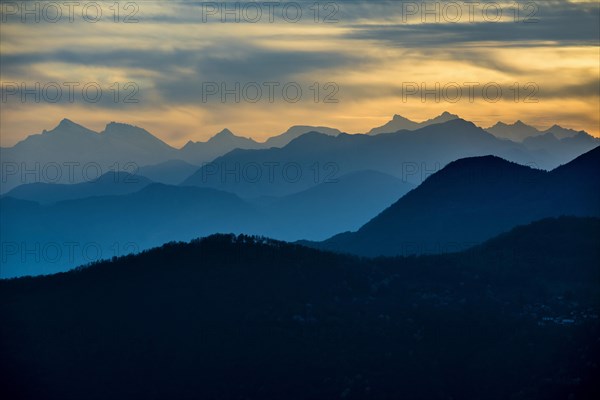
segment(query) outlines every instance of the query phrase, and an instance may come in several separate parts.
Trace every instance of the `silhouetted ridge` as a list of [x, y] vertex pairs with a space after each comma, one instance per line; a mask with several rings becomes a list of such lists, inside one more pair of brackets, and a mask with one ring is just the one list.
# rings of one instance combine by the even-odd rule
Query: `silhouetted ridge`
[[9, 191], [5, 196], [25, 200], [35, 201], [41, 204], [49, 204], [67, 200], [81, 199], [94, 196], [118, 195], [134, 193], [152, 182], [143, 176], [134, 175], [123, 171], [110, 171], [94, 179], [81, 183], [61, 184], [40, 182], [21, 185]]
[[407, 194], [355, 232], [349, 232], [337, 235], [321, 243], [311, 244], [317, 247], [369, 256], [444, 253], [465, 249], [519, 225], [543, 218], [565, 215], [600, 217], [600, 189], [596, 182], [599, 169], [600, 149], [595, 149], [550, 173], [513, 163], [494, 156], [468, 158], [455, 161], [429, 177], [418, 187]]
[[318, 132], [312, 131], [304, 134], [290, 141], [287, 146], [291, 148], [309, 145], [314, 145], [320, 143], [326, 143], [334, 141], [336, 137]]
[[96, 138], [97, 133], [81, 125], [76, 123], [69, 119], [65, 118], [60, 121], [58, 125], [49, 131], [44, 129], [41, 135], [31, 135], [22, 141], [16, 144], [15, 147], [22, 147], [33, 142], [39, 142], [45, 139], [47, 140], [58, 139], [64, 136], [71, 137], [78, 139], [82, 137], [87, 137]]
[[58, 128], [75, 128], [82, 127], [81, 125], [77, 124], [69, 119], [65, 118], [63, 118], [59, 123], [55, 129]]
[[459, 118], [459, 116], [445, 111], [440, 115], [428, 120], [419, 123], [411, 120], [396, 113], [392, 118], [392, 120], [381, 126], [372, 129], [366, 134], [373, 135], [391, 133], [397, 132], [403, 130], [413, 131], [428, 126], [447, 122], [451, 120]]
[[558, 167], [554, 170], [550, 172], [553, 174], [565, 174], [571, 172], [586, 173], [591, 175], [596, 174], [600, 171], [600, 146], [599, 146], [581, 155], [570, 162], [564, 165]]
[[225, 128], [214, 136], [212, 137], [228, 137], [235, 136], [229, 129]]
[[600, 231], [599, 219], [560, 218], [538, 222], [512, 231], [469, 252], [449, 255], [390, 259], [360, 259], [251, 236], [215, 235], [188, 243], [170, 243], [137, 255], [119, 257], [70, 272], [44, 277], [0, 281], [0, 337], [2, 392], [7, 398], [119, 399], [168, 397], [177, 399], [234, 398], [298, 400], [328, 398], [441, 398], [503, 400], [527, 394], [527, 398], [587, 398], [600, 392], [595, 359], [600, 350], [597, 294], [600, 289], [600, 249], [595, 241]]
[[[455, 118], [447, 121], [442, 124], [444, 124], [444, 128], [449, 129], [474, 129], [472, 128], [481, 129], [473, 123], [469, 121], [465, 120], [461, 118]], [[439, 124], [434, 124], [424, 128], [424, 130], [436, 130], [440, 129]]]

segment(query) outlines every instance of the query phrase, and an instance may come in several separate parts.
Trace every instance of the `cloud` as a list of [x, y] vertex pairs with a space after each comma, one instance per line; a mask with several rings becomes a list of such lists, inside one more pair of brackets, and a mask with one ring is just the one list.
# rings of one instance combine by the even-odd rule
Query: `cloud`
[[[321, 8], [316, 22], [312, 1], [302, 1], [303, 18], [294, 24], [277, 17], [273, 23], [221, 23], [215, 18], [202, 23], [201, 2], [158, 3], [139, 1], [138, 24], [116, 23], [108, 18], [94, 24], [83, 21], [50, 23], [22, 23], [19, 17], [10, 16], [2, 26], [0, 70], [3, 83], [98, 82], [107, 94], [97, 103], [70, 103], [64, 98], [55, 104], [21, 103], [17, 94], [2, 106], [2, 141], [49, 127], [29, 117], [34, 109], [55, 113], [44, 121], [57, 120], [67, 116], [80, 122], [118, 119], [157, 129], [170, 128], [175, 140], [197, 139], [193, 126], [203, 126], [202, 133], [214, 132], [225, 126], [238, 128], [248, 135], [280, 132], [293, 123], [336, 124], [341, 130], [356, 131], [384, 121], [384, 116], [406, 110], [422, 120], [449, 108], [463, 115], [486, 120], [483, 110], [494, 115], [501, 112], [488, 104], [477, 104], [481, 111], [472, 111], [473, 104], [404, 103], [398, 91], [402, 83], [497, 82], [505, 89], [513, 83], [535, 82], [539, 87], [539, 105], [503, 104], [502, 114], [509, 120], [519, 119], [522, 113], [541, 120], [544, 113], [566, 125], [584, 121], [589, 125], [576, 127], [598, 132], [598, 80], [599, 6], [597, 2], [554, 0], [539, 2], [535, 15], [537, 23], [513, 22], [510, 1], [494, 2], [505, 10], [501, 22], [485, 22], [480, 15], [472, 22], [463, 17], [457, 24], [443, 19], [436, 23], [422, 23], [422, 16], [406, 10], [412, 3], [424, 8], [424, 2], [344, 0], [335, 2], [335, 23], [324, 23], [325, 9]], [[305, 91], [302, 100], [296, 103], [282, 101], [235, 104], [222, 103], [218, 95], [202, 102], [203, 82], [225, 83], [228, 88], [255, 82], [261, 85], [266, 82], [298, 82]], [[337, 106], [315, 102], [309, 87], [315, 83], [335, 82], [339, 87]], [[111, 99], [111, 84], [138, 84], [137, 103], [125, 103]], [[480, 9], [493, 2], [480, 0]], [[453, 2], [436, 2], [442, 7]], [[521, 8], [520, 18], [528, 14]], [[522, 8], [532, 2], [520, 2]]]

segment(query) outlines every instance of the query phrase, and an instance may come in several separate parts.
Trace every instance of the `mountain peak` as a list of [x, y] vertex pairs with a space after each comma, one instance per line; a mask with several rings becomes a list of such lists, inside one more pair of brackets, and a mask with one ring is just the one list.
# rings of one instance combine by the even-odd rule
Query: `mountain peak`
[[539, 135], [541, 132], [536, 128], [532, 126], [528, 125], [521, 120], [518, 120], [511, 124], [507, 124], [503, 122], [499, 122], [493, 126], [486, 129], [489, 133], [501, 139], [507, 139], [516, 142], [523, 142], [526, 138]]
[[229, 129], [225, 128], [224, 129], [217, 133], [214, 137], [230, 137], [235, 136]]
[[236, 136], [233, 132], [226, 128], [225, 128], [213, 136], [207, 141], [210, 142], [224, 142], [228, 143], [233, 141], [242, 140], [251, 140], [249, 139], [248, 139]]
[[454, 114], [447, 111], [445, 111], [436, 118], [443, 117], [451, 117], [455, 119], [457, 119], [460, 117], [456, 114]]
[[104, 131], [107, 132], [113, 132], [118, 128], [122, 128], [131, 129], [129, 128], [141, 129], [136, 126], [124, 123], [117, 122], [113, 121], [112, 121], [106, 125]]
[[62, 129], [70, 129], [80, 127], [82, 126], [78, 124], [67, 118], [63, 118], [59, 123], [53, 130]]
[[108, 123], [102, 133], [109, 136], [125, 136], [148, 137], [155, 138], [151, 133], [140, 127], [134, 125], [111, 121], [113, 122]]
[[42, 134], [54, 134], [58, 133], [63, 134], [77, 134], [86, 131], [92, 132], [90, 130], [66, 118], [63, 118], [56, 127], [49, 131], [44, 129]]
[[104, 138], [112, 142], [130, 143], [127, 145], [134, 145], [152, 149], [171, 150], [173, 149], [164, 142], [146, 130], [137, 126], [113, 121], [107, 124], [104, 130], [99, 134], [104, 136]]
[[63, 118], [58, 125], [58, 127], [60, 127], [76, 125], [78, 125], [74, 123], [74, 122], [67, 118]]
[[460, 117], [445, 110], [442, 114], [426, 121], [422, 122], [421, 125], [423, 126], [435, 124], [442, 123], [454, 120], [460, 119]]
[[446, 126], [450, 126], [469, 127], [478, 127], [472, 122], [458, 117], [449, 120], [443, 123]]
[[[299, 130], [303, 130], [303, 131], [308, 129], [309, 132], [311, 128], [311, 127], [307, 125], [293, 125], [287, 129], [284, 133], [294, 133]], [[305, 131], [304, 133], [306, 133]]]
[[336, 136], [341, 133], [338, 129], [322, 126], [300, 125], [292, 125], [286, 132], [279, 136], [287, 135], [294, 138], [306, 133], [311, 132], [317, 132], [328, 135], [332, 136]]

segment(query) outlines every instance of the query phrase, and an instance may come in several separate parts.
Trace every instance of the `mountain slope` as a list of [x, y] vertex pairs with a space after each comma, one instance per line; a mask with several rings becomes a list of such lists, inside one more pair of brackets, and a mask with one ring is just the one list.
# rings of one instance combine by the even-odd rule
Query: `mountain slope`
[[416, 130], [431, 125], [448, 122], [455, 119], [459, 119], [459, 116], [448, 112], [444, 112], [436, 117], [419, 123], [410, 120], [396, 113], [391, 120], [382, 126], [371, 129], [367, 134], [370, 135], [375, 135], [385, 133], [391, 133], [403, 130]]
[[197, 165], [212, 161], [213, 159], [237, 148], [244, 149], [254, 149], [261, 148], [262, 144], [258, 143], [252, 139], [234, 135], [230, 130], [224, 129], [205, 142], [195, 142], [189, 141], [179, 152], [179, 157], [189, 163]]
[[182, 160], [169, 160], [162, 163], [140, 167], [136, 174], [147, 178], [154, 182], [175, 185], [181, 183], [198, 169], [198, 166], [186, 162]]
[[326, 135], [335, 136], [339, 135], [342, 132], [337, 129], [320, 126], [295, 125], [291, 127], [285, 132], [279, 135], [270, 138], [265, 141], [263, 147], [269, 148], [270, 147], [283, 147], [293, 140], [299, 137], [304, 134], [311, 132], [316, 132], [321, 133]]
[[540, 218], [564, 215], [589, 216], [600, 216], [600, 188], [597, 183], [597, 177], [600, 170], [600, 146], [550, 173], [519, 165], [491, 156], [462, 159], [451, 163], [442, 170], [430, 177], [416, 189], [410, 192], [354, 233], [342, 233], [314, 246], [322, 248], [370, 256], [385, 255], [398, 255], [451, 252], [467, 248], [520, 224], [525, 224]]
[[173, 153], [173, 148], [144, 129], [136, 126], [120, 123], [110, 122], [100, 134], [106, 141], [111, 148], [129, 155], [134, 159], [144, 163], [150, 162], [159, 155], [168, 154]]
[[534, 127], [528, 125], [519, 120], [512, 124], [506, 124], [502, 122], [498, 122], [493, 126], [485, 129], [490, 133], [499, 138], [511, 140], [517, 142], [521, 142], [527, 138], [530, 137], [536, 136], [542, 133]]
[[[514, 230], [469, 253], [419, 258], [362, 260], [273, 241], [243, 236], [218, 235], [188, 243], [172, 243], [139, 255], [124, 257], [67, 273], [47, 277], [0, 281], [0, 350], [3, 355], [0, 371], [5, 379], [0, 391], [4, 398], [119, 399], [167, 397], [181, 399], [214, 398], [290, 399], [347, 398], [505, 399], [510, 398], [594, 398], [600, 393], [595, 362], [599, 349], [598, 301], [600, 253], [595, 239], [600, 233], [600, 220], [564, 218], [539, 222]], [[507, 245], [515, 252], [501, 251]]]
[[592, 149], [600, 144], [600, 139], [595, 138], [584, 132], [580, 132], [570, 136], [559, 139], [553, 131], [535, 136], [529, 137], [523, 140], [523, 145], [531, 151], [541, 155], [561, 154], [562, 157], [567, 157], [574, 158]]
[[328, 182], [319, 184], [304, 191], [268, 201], [261, 199], [256, 200], [257, 204], [268, 218], [268, 224], [262, 234], [282, 240], [296, 240], [306, 238], [314, 240], [322, 240], [341, 231], [357, 229], [375, 215], [387, 207], [415, 186], [389, 175], [369, 170], [353, 172], [345, 175]]
[[[270, 199], [256, 199], [250, 204], [228, 193], [205, 188], [149, 184], [140, 178], [138, 185], [112, 182], [107, 176], [104, 184], [51, 185], [35, 184], [20, 187], [11, 192], [11, 196], [44, 203], [44, 206], [6, 196], [0, 200], [3, 239], [7, 244], [7, 252], [0, 265], [0, 277], [57, 272], [86, 261], [132, 249], [138, 250], [161, 244], [170, 240], [187, 240], [195, 236], [228, 231], [269, 235], [282, 239], [297, 240], [303, 238], [322, 240], [340, 231], [357, 228], [409, 190], [412, 186], [393, 177], [372, 171], [361, 171], [286, 197]], [[36, 257], [37, 253], [21, 257], [21, 249], [36, 249], [37, 245], [43, 255], [51, 250], [60, 253], [55, 257]], [[140, 185], [147, 186], [131, 194], [125, 194]], [[70, 251], [69, 246], [77, 246], [75, 252]], [[59, 202], [69, 197], [73, 200]]]
[[134, 193], [119, 195], [93, 197], [59, 202], [54, 204], [41, 206], [37, 203], [6, 197], [0, 199], [0, 233], [5, 247], [0, 272], [2, 278], [17, 276], [53, 273], [69, 269], [74, 266], [103, 258], [135, 252], [165, 243], [172, 240], [184, 240], [219, 232], [255, 232], [265, 220], [254, 207], [231, 194], [211, 189], [173, 186], [153, 183]]
[[588, 134], [584, 131], [576, 131], [572, 129], [570, 129], [564, 128], [556, 124], [541, 133], [553, 133], [553, 135], [559, 139], [563, 139], [567, 138], [574, 137], [581, 133], [585, 133]]
[[24, 200], [33, 201], [42, 204], [48, 204], [66, 200], [71, 200], [95, 196], [118, 195], [132, 193], [138, 191], [152, 182], [152, 181], [142, 176], [133, 175], [125, 172], [109, 172], [94, 180], [87, 182], [75, 184], [66, 184], [32, 183], [19, 186], [7, 192], [4, 196]]

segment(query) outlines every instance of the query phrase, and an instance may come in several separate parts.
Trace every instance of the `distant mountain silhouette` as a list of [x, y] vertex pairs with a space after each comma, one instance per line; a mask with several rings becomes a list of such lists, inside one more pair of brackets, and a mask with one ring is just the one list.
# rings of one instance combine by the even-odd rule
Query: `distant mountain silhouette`
[[142, 128], [118, 123], [109, 123], [100, 134], [64, 118], [54, 129], [36, 135], [32, 135], [12, 147], [0, 149], [0, 155], [3, 164], [12, 162], [16, 167], [16, 172], [3, 176], [1, 191], [5, 192], [21, 184], [38, 182], [53, 183], [65, 183], [82, 182], [95, 178], [112, 170], [132, 172], [141, 165], [154, 164], [176, 158], [177, 151]]
[[556, 137], [551, 131], [546, 133], [527, 137], [521, 141], [525, 146], [531, 149], [538, 150], [544, 150], [549, 148], [553, 148], [561, 145], [561, 140]]
[[189, 141], [180, 151], [180, 157], [189, 163], [197, 165], [210, 161], [217, 157], [237, 148], [246, 149], [252, 149], [261, 148], [262, 144], [258, 143], [250, 138], [246, 138], [234, 135], [230, 130], [224, 129], [205, 142], [195, 142]]
[[141, 160], [140, 162], [146, 163], [153, 160], [160, 154], [167, 154], [172, 153], [173, 148], [144, 129], [136, 126], [120, 123], [110, 122], [100, 134], [110, 146], [114, 150], [122, 152], [136, 160]]
[[531, 150], [523, 144], [497, 138], [470, 122], [460, 119], [455, 119], [444, 123], [435, 124], [413, 131], [401, 131], [389, 134], [367, 135], [355, 135], [341, 134], [336, 137], [315, 133], [304, 134], [280, 149], [236, 150], [217, 158], [209, 165], [203, 167], [183, 182], [184, 185], [211, 187], [235, 193], [242, 197], [282, 196], [308, 189], [316, 184], [354, 171], [373, 170], [391, 175], [414, 184], [419, 184], [428, 176], [455, 159], [490, 154], [522, 164], [551, 169], [572, 159], [566, 155], [578, 155], [600, 144], [595, 138], [578, 149], [582, 152], [573, 151], [563, 152], [553, 147], [554, 151]]
[[75, 184], [66, 184], [32, 183], [19, 186], [6, 193], [5, 196], [23, 200], [33, 201], [42, 204], [48, 204], [66, 200], [70, 200], [96, 196], [117, 195], [132, 193], [138, 191], [153, 182], [147, 178], [123, 172], [108, 172], [97, 179], [87, 182]]
[[342, 132], [337, 129], [320, 126], [313, 126], [297, 125], [291, 127], [285, 132], [279, 135], [270, 138], [265, 141], [263, 147], [267, 148], [274, 147], [283, 147], [293, 140], [304, 134], [311, 132], [316, 132], [321, 133], [326, 135], [335, 136], [339, 135]]
[[158, 182], [176, 184], [188, 177], [194, 171], [188, 171], [185, 163], [193, 165], [201, 165], [235, 149], [253, 149], [283, 146], [296, 137], [313, 130], [336, 136], [341, 131], [324, 127], [294, 126], [284, 133], [269, 139], [264, 143], [257, 142], [252, 139], [236, 136], [226, 128], [205, 142], [196, 142], [190, 141], [180, 149], [173, 148], [143, 129], [135, 126], [113, 122], [109, 123], [102, 132], [96, 132], [64, 118], [54, 129], [36, 135], [32, 135], [10, 148], [0, 148], [0, 157], [3, 163], [10, 163], [16, 166], [16, 172], [4, 174], [0, 188], [0, 193], [4, 193], [19, 185], [29, 183], [65, 183], [82, 182], [87, 180], [85, 175], [91, 171], [101, 174], [119, 168], [135, 174], [134, 170], [142, 168]]
[[286, 196], [269, 200], [259, 199], [255, 201], [257, 205], [268, 219], [268, 226], [260, 233], [283, 240], [296, 240], [309, 237], [322, 240], [327, 238], [336, 233], [350, 229], [357, 229], [381, 211], [390, 205], [415, 186], [387, 174], [368, 170], [349, 173], [329, 182], [319, 184], [304, 191]]
[[522, 142], [524, 139], [541, 134], [541, 132], [534, 127], [528, 125], [519, 120], [512, 124], [506, 124], [502, 122], [498, 122], [493, 126], [485, 129], [490, 133], [499, 138], [508, 139], [517, 142]]
[[[268, 235], [281, 239], [294, 240], [304, 239], [322, 240], [338, 232], [358, 228], [414, 186], [391, 176], [373, 171], [362, 171], [343, 176], [333, 182], [321, 184], [302, 192], [279, 198], [260, 198], [248, 202], [228, 193], [204, 188], [150, 184], [144, 178], [139, 180], [142, 190], [130, 193], [135, 186], [122, 184], [114, 189], [108, 177], [102, 186], [91, 183], [68, 185], [33, 184], [18, 187], [0, 199], [0, 216], [3, 220], [2, 233], [4, 241], [35, 248], [36, 243], [80, 243], [100, 246], [104, 254], [113, 254], [113, 248], [125, 246], [139, 250], [158, 245], [170, 240], [188, 240], [193, 237], [219, 232], [241, 232]], [[76, 260], [65, 255], [55, 262], [28, 256], [23, 260], [18, 253], [5, 257], [0, 265], [0, 277], [57, 272], [86, 261], [79, 248]], [[41, 206], [33, 202], [57, 204]], [[68, 198], [73, 200], [56, 202]]]
[[577, 136], [584, 132], [585, 136], [591, 136], [584, 131], [576, 131], [572, 129], [567, 129], [555, 124], [551, 127], [544, 131], [542, 131], [543, 135], [545, 133], [551, 133], [556, 137], [559, 139], [572, 138]]
[[[237, 149], [268, 149], [272, 147], [284, 147], [300, 137], [318, 132], [330, 136], [341, 136], [340, 141], [334, 145], [338, 150], [345, 146], [353, 147], [346, 134], [341, 134], [337, 129], [314, 126], [293, 126], [285, 132], [262, 143], [235, 135], [226, 129], [205, 142], [188, 142], [181, 150], [171, 147], [142, 128], [120, 123], [109, 123], [101, 133], [94, 132], [65, 118], [52, 130], [31, 136], [9, 148], [0, 148], [3, 174], [0, 184], [0, 195], [22, 184], [39, 182], [50, 183], [70, 183], [88, 181], [90, 171], [97, 173], [96, 177], [112, 170], [120, 170], [135, 174], [139, 168], [165, 163], [165, 178], [160, 177], [161, 172], [157, 170], [154, 180], [166, 183], [180, 182], [185, 171], [184, 163], [176, 167], [172, 160], [178, 160], [199, 166]], [[402, 178], [404, 174], [399, 172], [398, 165], [381, 167], [377, 165], [393, 162], [406, 166], [406, 162], [419, 164], [449, 162], [462, 157], [492, 154], [520, 163], [551, 169], [598, 145], [599, 140], [586, 134], [555, 126], [549, 129], [557, 138], [572, 141], [556, 143], [540, 141], [533, 146], [517, 143], [483, 143], [477, 141], [461, 150], [459, 146], [464, 144], [459, 136], [457, 143], [450, 143], [455, 135], [465, 135], [455, 129], [472, 131], [476, 127], [472, 124], [467, 127], [449, 124], [459, 118], [455, 115], [446, 112], [437, 117], [417, 124], [399, 116], [374, 133], [396, 133], [404, 138], [398, 141], [388, 139], [370, 142], [373, 147], [369, 153], [382, 151], [382, 161], [371, 164], [363, 162], [365, 158], [378, 158], [376, 154], [359, 154], [356, 167], [344, 162], [349, 169], [339, 170], [341, 174], [359, 170], [373, 169]], [[445, 126], [439, 137], [410, 137], [404, 128], [417, 131], [436, 125]], [[312, 185], [299, 183], [294, 188], [269, 191], [255, 190], [253, 195], [283, 195], [306, 189]], [[301, 158], [311, 159], [313, 167], [317, 161], [321, 165], [337, 161], [306, 155]], [[389, 161], [390, 153], [398, 153], [401, 161]], [[438, 154], [443, 146], [450, 146], [449, 155]], [[380, 149], [375, 143], [382, 145], [385, 140], [390, 149]], [[325, 149], [319, 153], [325, 153], [335, 149]], [[351, 143], [359, 143], [362, 139], [358, 138]], [[420, 183], [412, 176], [412, 183]], [[310, 174], [303, 171], [305, 178]], [[240, 194], [247, 192], [241, 189]]]
[[182, 160], [170, 160], [158, 164], [143, 166], [136, 171], [136, 174], [147, 178], [154, 182], [175, 185], [182, 182], [196, 171], [199, 167], [196, 165], [191, 164]]
[[0, 198], [0, 231], [4, 244], [22, 245], [35, 250], [36, 246], [48, 246], [58, 254], [42, 258], [39, 251], [21, 257], [21, 247], [15, 252], [9, 251], [4, 253], [0, 271], [0, 277], [55, 273], [89, 261], [153, 247], [172, 240], [185, 240], [218, 232], [254, 232], [264, 220], [253, 207], [232, 194], [205, 188], [172, 186], [153, 183], [134, 193], [122, 195], [100, 196], [59, 202], [51, 205], [42, 206], [37, 203], [6, 197]]
[[[358, 231], [339, 234], [323, 242], [305, 242], [310, 246], [369, 256], [452, 252], [468, 248], [518, 225], [542, 218], [561, 215], [600, 216], [600, 195], [596, 182], [600, 147], [550, 172], [518, 165], [493, 156], [460, 159], [431, 176], [422, 185], [402, 196], [411, 186], [395, 178], [375, 171], [358, 171], [296, 193], [275, 198], [261, 197], [245, 201], [232, 194], [210, 188], [152, 184], [135, 193], [118, 196], [104, 196], [60, 202], [47, 206], [6, 196], [0, 199], [3, 241], [31, 246], [37, 243], [97, 243], [105, 252], [115, 243], [135, 243], [135, 248], [140, 250], [172, 240], [183, 240], [216, 232], [243, 232], [293, 240], [300, 239], [319, 240], [335, 233], [355, 229], [365, 223]], [[25, 261], [16, 253], [2, 260], [3, 276], [56, 272], [71, 267], [85, 258], [67, 259], [50, 263], [24, 257]], [[305, 135], [296, 140], [304, 141], [312, 137]]]
[[189, 243], [171, 243], [136, 256], [121, 257], [55, 276], [0, 281], [0, 338], [2, 393], [4, 398], [103, 399], [159, 398], [190, 399], [282, 399], [291, 400], [327, 398], [422, 399], [538, 399], [595, 398], [600, 392], [595, 356], [600, 352], [597, 294], [600, 290], [600, 219], [561, 218], [540, 221], [502, 235], [468, 252], [450, 255], [384, 259], [365, 259], [333, 254], [286, 243], [246, 236], [216, 235]]
[[355, 232], [340, 234], [314, 246], [332, 250], [370, 256], [385, 255], [398, 255], [451, 252], [461, 250], [506, 231], [517, 225], [543, 218], [563, 215], [586, 216], [600, 216], [600, 187], [596, 181], [600, 168], [600, 146], [567, 164], [547, 172], [519, 165], [491, 156], [462, 159], [451, 163]]
[[560, 153], [565, 156], [570, 156], [571, 159], [576, 157], [597, 146], [600, 145], [600, 141], [584, 132], [575, 133], [571, 136], [564, 137], [560, 139], [552, 132], [546, 132], [536, 136], [529, 137], [523, 140], [523, 145], [533, 152], [540, 154], [548, 155]]
[[374, 135], [385, 133], [391, 133], [403, 130], [416, 130], [434, 124], [444, 123], [459, 118], [459, 116], [448, 112], [443, 112], [442, 114], [436, 117], [419, 123], [410, 120], [402, 116], [395, 114], [391, 120], [382, 126], [371, 129], [367, 134]]
[[564, 128], [556, 124], [544, 131], [541, 131], [534, 127], [526, 124], [519, 120], [512, 124], [506, 124], [502, 122], [499, 122], [493, 126], [485, 129], [490, 133], [499, 138], [508, 139], [517, 142], [523, 142], [529, 139], [533, 139], [550, 133], [558, 139], [572, 138], [583, 133], [591, 139], [592, 137], [584, 131], [577, 131]]

